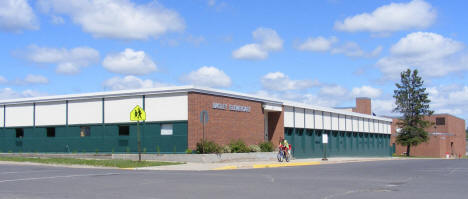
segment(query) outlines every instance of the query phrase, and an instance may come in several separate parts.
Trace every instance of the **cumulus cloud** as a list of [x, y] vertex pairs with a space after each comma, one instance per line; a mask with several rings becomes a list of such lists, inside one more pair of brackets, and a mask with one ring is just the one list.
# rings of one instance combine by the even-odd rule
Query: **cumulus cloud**
[[123, 51], [119, 53], [115, 54], [110, 54], [106, 56], [102, 63], [103, 67], [109, 71], [112, 72], [127, 75], [143, 75], [148, 74], [157, 70], [156, 64], [154, 63], [144, 51], [136, 51], [132, 49], [128, 48]]
[[391, 47], [389, 56], [381, 58], [376, 65], [381, 71], [383, 75], [383, 79], [390, 79], [394, 80], [399, 78], [400, 72], [408, 68], [412, 68], [419, 69], [423, 76], [430, 77], [441, 77], [453, 72], [468, 70], [468, 54], [463, 51], [464, 47], [463, 43], [454, 40], [435, 33], [423, 32], [415, 32], [407, 35]]
[[93, 63], [97, 62], [99, 59], [99, 52], [93, 48], [87, 47], [79, 47], [70, 49], [60, 48], [53, 48], [41, 47], [34, 45], [28, 47], [26, 54], [26, 59], [33, 62], [41, 64], [57, 64], [56, 72], [62, 74], [76, 74], [80, 72], [81, 68], [86, 67]]
[[382, 91], [381, 90], [377, 88], [372, 88], [374, 87], [363, 85], [365, 86], [357, 87], [353, 88], [351, 91], [352, 96], [357, 97], [364, 97], [375, 98], [379, 97], [382, 93]]
[[138, 4], [134, 3], [129, 0], [100, 0], [92, 1], [86, 0], [80, 1], [58, 0], [40, 0], [39, 5], [45, 13], [61, 14], [69, 16], [73, 22], [80, 25], [85, 32], [91, 33], [94, 37], [101, 38], [127, 39], [131, 40], [135, 39], [139, 40], [143, 39], [147, 39], [151, 37], [155, 38], [169, 32], [180, 31], [184, 30], [185, 25], [183, 20], [178, 13], [161, 5], [155, 1], [145, 4]]
[[245, 45], [234, 51], [233, 51], [232, 55], [235, 59], [256, 60], [266, 59], [268, 57], [268, 53], [274, 51], [278, 51], [282, 49], [283, 45], [283, 40], [279, 36], [275, 30], [268, 28], [259, 27], [252, 33], [255, 43]]
[[26, 0], [2, 0], [0, 3], [0, 30], [11, 32], [20, 32], [23, 30], [34, 30], [39, 29], [39, 25], [36, 16], [33, 11], [31, 7]]
[[468, 115], [465, 111], [468, 110], [468, 86], [464, 85], [459, 85], [453, 84], [455, 85], [441, 85], [432, 87], [428, 87], [429, 98], [431, 101], [431, 108], [435, 110], [436, 113], [447, 113], [456, 115], [464, 118], [468, 118]]
[[292, 80], [286, 75], [280, 72], [272, 72], [265, 75], [261, 78], [262, 87], [268, 90], [280, 91], [295, 90], [299, 90], [313, 87], [319, 85], [319, 81], [301, 80]]
[[211, 66], [204, 66], [192, 72], [191, 72], [187, 75], [183, 76], [181, 79], [182, 82], [188, 83], [199, 86], [210, 87], [229, 87], [231, 84], [231, 78], [227, 75], [221, 70], [215, 67]]
[[367, 52], [361, 49], [361, 48], [357, 43], [353, 42], [348, 42], [343, 45], [332, 49], [331, 52], [333, 54], [343, 54], [350, 57], [374, 57], [378, 55], [379, 55], [382, 50], [382, 47], [380, 46], [376, 47], [373, 51], [369, 52]]
[[433, 24], [437, 16], [435, 9], [428, 3], [422, 0], [414, 0], [407, 3], [393, 3], [379, 7], [371, 13], [364, 13], [349, 17], [348, 17], [343, 21], [339, 21], [335, 22], [334, 28], [341, 31], [355, 32], [362, 31], [366, 31], [376, 33], [394, 32], [397, 31], [418, 28], [426, 28]]
[[8, 81], [5, 77], [1, 76], [0, 77], [0, 84], [3, 84], [8, 82]]
[[320, 96], [324, 96], [332, 98], [339, 97], [346, 97], [348, 94], [348, 90], [345, 88], [339, 85], [325, 85], [321, 87], [319, 93]]
[[0, 90], [0, 99], [12, 99], [19, 98], [36, 97], [48, 95], [45, 93], [33, 90], [28, 89], [20, 92], [14, 90], [10, 88], [3, 88], [1, 89]]
[[50, 81], [47, 78], [41, 75], [35, 75], [29, 74], [25, 77], [24, 81], [27, 83], [32, 84], [46, 84]]
[[339, 40], [335, 37], [325, 38], [321, 36], [317, 37], [314, 37], [316, 38], [311, 37], [305, 40], [303, 43], [298, 46], [297, 45], [297, 49], [304, 51], [314, 51], [323, 52], [328, 51], [332, 48], [332, 44], [337, 42]]
[[109, 90], [121, 90], [132, 89], [151, 88], [167, 86], [169, 85], [161, 83], [148, 79], [142, 79], [135, 76], [129, 75], [130, 76], [120, 77], [114, 77], [104, 81], [103, 85], [104, 89]]

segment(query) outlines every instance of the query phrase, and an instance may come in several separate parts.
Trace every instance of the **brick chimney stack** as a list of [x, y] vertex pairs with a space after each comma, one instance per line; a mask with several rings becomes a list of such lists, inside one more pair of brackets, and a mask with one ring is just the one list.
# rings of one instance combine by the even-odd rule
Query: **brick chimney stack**
[[366, 114], [370, 115], [372, 114], [371, 107], [371, 99], [366, 97], [359, 97], [357, 98], [356, 99], [356, 107], [351, 111], [358, 113]]

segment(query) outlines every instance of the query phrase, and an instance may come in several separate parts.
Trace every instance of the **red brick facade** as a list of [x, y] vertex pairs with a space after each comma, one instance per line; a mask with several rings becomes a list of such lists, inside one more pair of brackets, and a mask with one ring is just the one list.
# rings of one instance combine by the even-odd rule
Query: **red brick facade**
[[[264, 124], [265, 120], [264, 114], [261, 102], [258, 102], [214, 95], [191, 92], [188, 95], [188, 148], [192, 149], [196, 149], [196, 143], [202, 139], [203, 135], [203, 127], [200, 121], [200, 115], [201, 111], [206, 110], [209, 116], [209, 120], [205, 126], [205, 139], [215, 142], [222, 145], [228, 144], [232, 140], [242, 139], [247, 144], [257, 144], [264, 141], [265, 137], [265, 128]], [[269, 116], [269, 120], [277, 120], [276, 126], [271, 126], [271, 130], [272, 138], [274, 141], [280, 137], [283, 132], [283, 113], [275, 115], [270, 113]], [[229, 110], [229, 105], [236, 105], [250, 107], [250, 112], [241, 112]], [[227, 110], [215, 109], [213, 107], [213, 103], [227, 104]]]
[[361, 98], [356, 98], [356, 107], [353, 108], [352, 111], [358, 113], [366, 114], [370, 115], [372, 114], [371, 107], [371, 99], [369, 98], [359, 97]]
[[[445, 157], [447, 153], [453, 157], [457, 157], [460, 155], [465, 155], [466, 148], [465, 131], [465, 121], [461, 119], [448, 114], [437, 114], [427, 118], [433, 124], [425, 130], [430, 134], [428, 141], [417, 146], [411, 147], [410, 151], [410, 155], [414, 156], [437, 157]], [[392, 127], [392, 131], [391, 144], [395, 143], [397, 125], [398, 119], [393, 119]], [[406, 152], [406, 147], [396, 144], [396, 154], [400, 155]], [[446, 124], [442, 125], [436, 125], [436, 118], [444, 118]], [[434, 132], [437, 132], [437, 135], [433, 135]]]
[[284, 111], [280, 112], [268, 112], [268, 138], [272, 143], [276, 145], [280, 141], [280, 137], [283, 137], [284, 139]]

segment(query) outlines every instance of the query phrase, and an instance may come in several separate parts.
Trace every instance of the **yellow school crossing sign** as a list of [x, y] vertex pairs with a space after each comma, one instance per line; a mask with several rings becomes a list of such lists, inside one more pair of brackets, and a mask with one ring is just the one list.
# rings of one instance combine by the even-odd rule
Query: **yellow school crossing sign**
[[130, 113], [130, 120], [133, 121], [145, 121], [146, 119], [146, 114], [144, 110], [139, 106], [137, 105]]

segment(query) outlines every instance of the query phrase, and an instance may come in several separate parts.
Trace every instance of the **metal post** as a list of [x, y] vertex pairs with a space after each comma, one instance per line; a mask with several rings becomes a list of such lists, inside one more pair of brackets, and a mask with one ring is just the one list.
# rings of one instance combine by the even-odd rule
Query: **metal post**
[[141, 145], [140, 134], [139, 123], [139, 119], [137, 122], [137, 137], [138, 149], [138, 153], [139, 161], [141, 161]]
[[[323, 152], [323, 156], [322, 160], [324, 161], [327, 161], [328, 160], [327, 157], [327, 148], [328, 138], [328, 134], [325, 134], [322, 130], [322, 136], [323, 150], [324, 154]], [[326, 139], [323, 137], [326, 136]]]
[[205, 114], [203, 111], [202, 116], [203, 117], [202, 120], [203, 120], [202, 124], [203, 128], [202, 143], [202, 154], [204, 154], [204, 150], [205, 136]]

